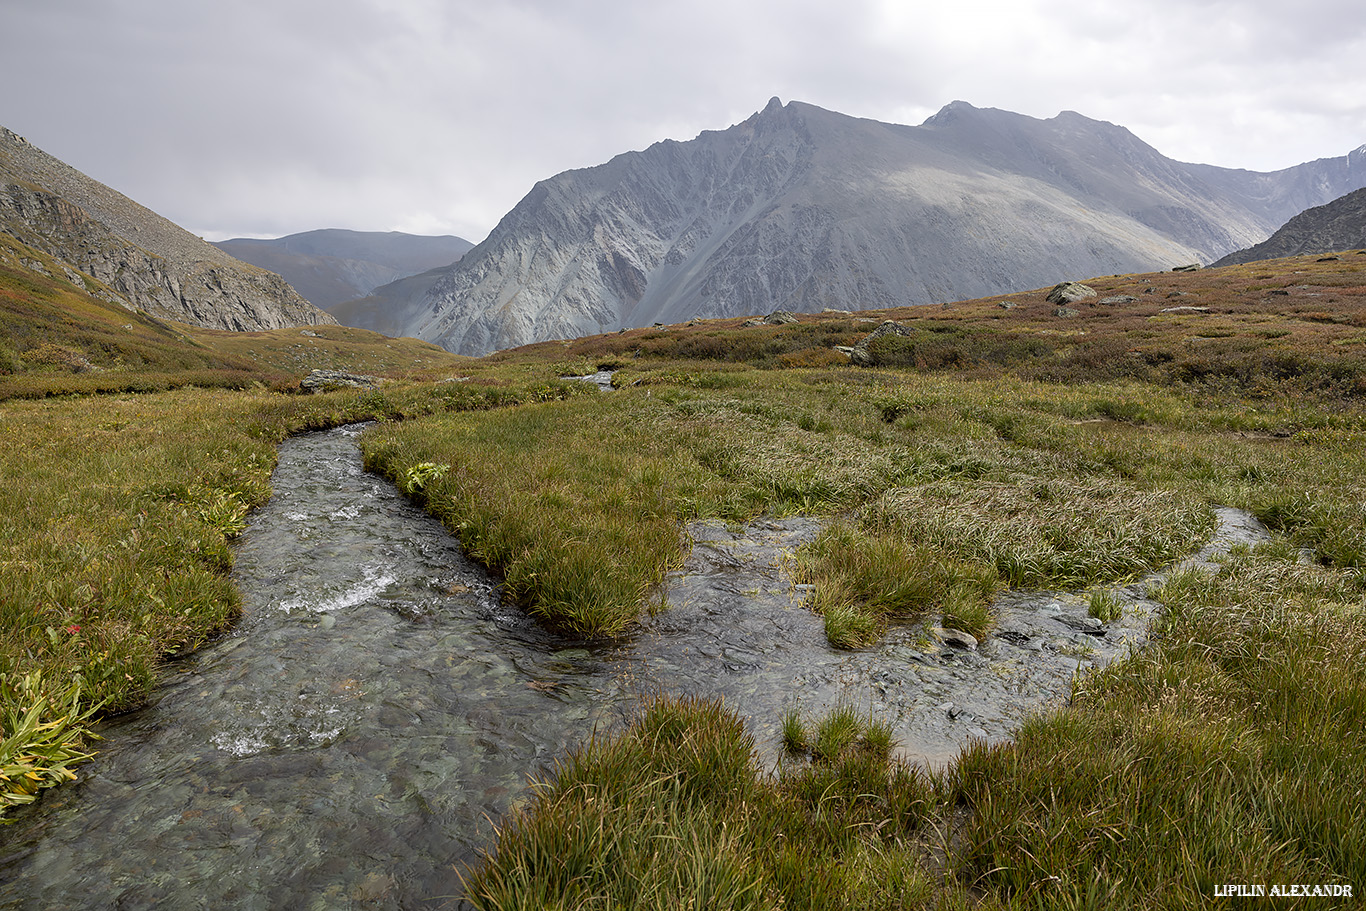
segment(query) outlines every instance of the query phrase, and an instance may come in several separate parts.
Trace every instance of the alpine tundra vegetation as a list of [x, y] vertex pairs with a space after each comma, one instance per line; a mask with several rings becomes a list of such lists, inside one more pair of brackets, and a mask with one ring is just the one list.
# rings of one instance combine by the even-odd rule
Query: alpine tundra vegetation
[[[1060, 316], [1047, 288], [936, 307], [801, 314], [790, 320], [713, 319], [526, 346], [476, 359], [336, 325], [233, 334], [132, 315], [67, 280], [51, 256], [8, 240], [0, 252], [0, 624], [0, 783], [11, 806], [78, 774], [99, 715], [144, 705], [169, 663], [230, 627], [238, 613], [231, 542], [270, 492], [276, 444], [290, 433], [365, 420], [364, 462], [441, 520], [472, 558], [497, 573], [507, 604], [566, 637], [628, 636], [644, 612], [669, 610], [660, 583], [688, 554], [690, 522], [801, 515], [819, 519], [821, 532], [789, 555], [797, 609], [819, 612], [832, 645], [858, 650], [898, 624], [954, 629], [981, 641], [994, 636], [993, 596], [1010, 588], [1077, 591], [1099, 625], [1114, 623], [1125, 608], [1110, 592], [1198, 549], [1213, 531], [1216, 505], [1248, 510], [1273, 531], [1269, 544], [1233, 549], [1214, 569], [1173, 572], [1151, 594], [1163, 605], [1145, 648], [1076, 678], [1066, 705], [1021, 719], [1013, 741], [971, 744], [943, 768], [904, 762], [884, 723], [850, 704], [827, 716], [781, 718], [783, 761], [763, 768], [752, 731], [719, 701], [663, 695], [644, 701], [634, 719], [573, 749], [530, 801], [503, 820], [482, 864], [466, 872], [467, 900], [479, 908], [644, 908], [1201, 907], [1229, 883], [1366, 883], [1366, 819], [1357, 810], [1366, 755], [1366, 445], [1366, 250], [1201, 270], [1081, 277], [1096, 293]], [[302, 374], [316, 368], [375, 376], [374, 385], [302, 394]], [[889, 319], [899, 328], [867, 343], [860, 364], [848, 354]], [[580, 380], [608, 370], [611, 389]]]

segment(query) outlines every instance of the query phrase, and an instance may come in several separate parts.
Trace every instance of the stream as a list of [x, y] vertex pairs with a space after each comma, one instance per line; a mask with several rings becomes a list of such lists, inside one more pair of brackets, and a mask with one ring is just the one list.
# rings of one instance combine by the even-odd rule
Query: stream
[[[573, 642], [549, 635], [517, 608], [502, 604], [496, 582], [466, 558], [441, 525], [404, 500], [388, 482], [363, 472], [356, 442], [360, 427], [294, 437], [281, 446], [270, 502], [255, 513], [236, 550], [234, 577], [244, 596], [244, 615], [229, 635], [174, 665], [148, 708], [103, 724], [97, 758], [79, 769], [79, 782], [47, 792], [0, 830], [0, 909], [460, 908], [461, 872], [494, 844], [494, 822], [530, 797], [529, 779], [551, 775], [556, 759], [597, 732], [620, 727], [643, 697], [658, 693], [718, 695], [750, 724], [764, 767], [775, 766], [782, 713], [795, 706], [811, 719], [844, 702], [892, 724], [904, 758], [942, 766], [970, 739], [1005, 740], [1027, 712], [1065, 700], [1074, 675], [1140, 645], [1154, 604], [1146, 593], [1159, 574], [1115, 590], [1125, 606], [1123, 618], [1108, 625], [1090, 619], [1080, 595], [1009, 592], [998, 601], [998, 633], [976, 648], [964, 648], [915, 628], [896, 628], [877, 648], [858, 652], [835, 651], [782, 568], [782, 556], [820, 530], [813, 518], [766, 520], [741, 528], [711, 522], [691, 525], [692, 555], [665, 585], [668, 609], [646, 618], [629, 638], [610, 643]], [[1220, 532], [1195, 561], [1265, 534], [1247, 514], [1219, 509]]]

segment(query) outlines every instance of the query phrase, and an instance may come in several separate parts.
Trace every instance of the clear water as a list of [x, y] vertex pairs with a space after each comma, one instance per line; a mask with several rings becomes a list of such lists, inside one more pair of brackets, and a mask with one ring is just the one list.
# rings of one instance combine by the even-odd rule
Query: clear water
[[1080, 597], [1054, 593], [1014, 594], [1000, 603], [1003, 634], [973, 651], [948, 647], [914, 630], [897, 630], [876, 650], [836, 652], [780, 567], [782, 554], [818, 531], [812, 519], [763, 522], [741, 529], [708, 522], [692, 528], [693, 555], [665, 589], [669, 609], [647, 619], [630, 638], [610, 645], [566, 641], [548, 635], [499, 598], [495, 583], [464, 557], [444, 529], [361, 468], [354, 427], [294, 438], [282, 445], [271, 503], [256, 513], [238, 548], [234, 575], [245, 597], [244, 616], [231, 635], [176, 665], [150, 707], [105, 725], [100, 752], [76, 784], [48, 792], [0, 832], [0, 909], [459, 908], [462, 871], [493, 843], [495, 821], [530, 795], [529, 778], [552, 773], [556, 759], [597, 731], [618, 727], [644, 695], [662, 692], [719, 695], [751, 723], [763, 763], [774, 763], [780, 714], [792, 705], [813, 716], [844, 701], [892, 722], [907, 757], [941, 764], [972, 738], [1004, 739], [1030, 709], [1065, 698], [1073, 674], [1139, 643], [1151, 604], [1142, 585], [1125, 589], [1126, 620], [1099, 631], [1086, 625]]

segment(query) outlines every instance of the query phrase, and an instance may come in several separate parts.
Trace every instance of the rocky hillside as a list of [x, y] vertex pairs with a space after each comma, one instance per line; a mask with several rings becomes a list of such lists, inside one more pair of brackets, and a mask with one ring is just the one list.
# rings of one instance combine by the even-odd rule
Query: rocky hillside
[[252, 330], [335, 323], [335, 319], [307, 302], [279, 276], [239, 261], [151, 211], [45, 153], [12, 132], [0, 127], [0, 231], [61, 263], [67, 280], [134, 310], [203, 327], [233, 330]]
[[455, 236], [424, 236], [395, 232], [364, 232], [336, 229], [322, 229], [271, 239], [237, 238], [215, 243], [216, 247], [241, 260], [279, 274], [312, 303], [330, 312], [344, 302], [366, 297], [383, 285], [456, 262], [474, 244]]
[[1324, 254], [1345, 250], [1366, 248], [1366, 189], [1361, 189], [1341, 197], [1327, 204], [1310, 208], [1293, 217], [1267, 240], [1253, 246], [1230, 254], [1217, 261], [1214, 265], [1232, 265], [1267, 259], [1309, 254]]
[[1268, 174], [1183, 164], [1164, 157], [1123, 128], [1067, 112], [1046, 121], [955, 102], [918, 127], [879, 123], [774, 98], [764, 110], [735, 126], [684, 142], [668, 141], [541, 182], [411, 310], [419, 318], [402, 330], [461, 353], [477, 354], [524, 343], [690, 319], [772, 312], [879, 308], [962, 299], [1046, 286], [1071, 277], [1164, 269], [1194, 261], [1206, 262], [1265, 237], [1291, 214], [1366, 184], [1366, 151]]

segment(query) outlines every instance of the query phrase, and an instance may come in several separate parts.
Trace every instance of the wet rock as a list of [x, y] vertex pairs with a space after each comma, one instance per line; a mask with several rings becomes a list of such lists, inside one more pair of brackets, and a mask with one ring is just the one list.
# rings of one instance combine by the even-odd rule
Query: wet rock
[[931, 631], [941, 641], [948, 645], [967, 650], [976, 650], [978, 646], [977, 638], [965, 632], [950, 628], [935, 628]]
[[1059, 623], [1072, 630], [1092, 636], [1106, 636], [1103, 621], [1093, 617], [1079, 617], [1063, 616], [1058, 618]]
[[996, 632], [996, 638], [1016, 646], [1027, 646], [1032, 637], [1026, 633], [1012, 629], [1003, 629]]

